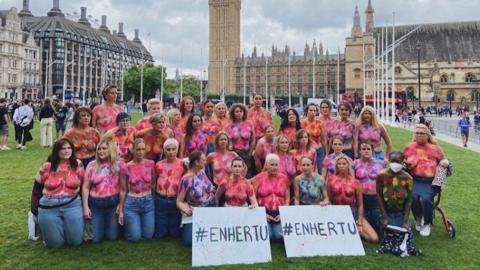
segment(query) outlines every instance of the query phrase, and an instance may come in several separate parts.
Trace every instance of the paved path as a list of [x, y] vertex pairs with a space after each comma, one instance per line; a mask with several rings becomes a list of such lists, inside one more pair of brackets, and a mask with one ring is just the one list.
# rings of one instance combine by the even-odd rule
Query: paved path
[[[461, 144], [460, 134], [459, 132], [455, 133], [455, 130], [451, 127], [452, 123], [456, 128], [457, 121], [458, 123], [459, 118], [445, 119], [446, 125], [443, 120], [435, 117], [431, 117], [427, 116], [427, 119], [432, 121], [436, 134], [435, 138], [437, 139], [451, 144], [463, 148]], [[479, 136], [480, 138], [480, 133], [475, 133], [472, 128], [470, 132], [470, 137], [467, 149], [476, 152], [480, 153], [480, 143]], [[403, 128], [408, 130], [413, 131], [414, 125], [404, 127], [404, 124], [394, 124], [393, 127]], [[384, 124], [391, 126], [389, 122]], [[437, 128], [436, 122], [439, 126]]]

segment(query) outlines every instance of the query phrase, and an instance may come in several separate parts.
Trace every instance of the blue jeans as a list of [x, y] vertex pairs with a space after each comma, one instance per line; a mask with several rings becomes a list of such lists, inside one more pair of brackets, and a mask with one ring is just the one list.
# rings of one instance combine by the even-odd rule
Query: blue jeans
[[[434, 207], [433, 202], [435, 194], [432, 188], [432, 179], [424, 178], [413, 176], [414, 181], [412, 195], [413, 198], [412, 209], [416, 219], [421, 218], [423, 215], [424, 220], [424, 224], [432, 224]], [[420, 199], [420, 205], [416, 204], [419, 197]], [[416, 216], [416, 213], [422, 213], [422, 216]], [[419, 210], [419, 206], [421, 207]]]
[[271, 241], [281, 241], [283, 237], [282, 236], [282, 231], [281, 222], [273, 222], [269, 221], [271, 222], [267, 222], [268, 228], [269, 237]]
[[[55, 248], [67, 245], [71, 245], [75, 246], [80, 245], [83, 241], [84, 221], [80, 197], [77, 197], [74, 201], [64, 206], [47, 209], [39, 208], [38, 211], [38, 223], [40, 228], [41, 234], [47, 248]], [[71, 200], [74, 196], [43, 196], [39, 202], [41, 206], [53, 206], [62, 204]]]
[[162, 238], [168, 235], [174, 237], [178, 237], [180, 233], [181, 215], [179, 211], [176, 206], [176, 198], [169, 198], [161, 197], [157, 195], [155, 198], [155, 231], [154, 238]]
[[365, 195], [364, 193], [363, 197], [364, 217], [374, 229], [377, 233], [378, 234], [382, 232], [381, 227], [382, 229], [381, 220], [381, 214], [378, 202], [376, 195]]
[[316, 150], [317, 158], [317, 162], [316, 160], [317, 166], [317, 170], [320, 174], [323, 167], [323, 162], [325, 155], [325, 151], [323, 147], [321, 147]]
[[[270, 240], [273, 241], [281, 241], [283, 237], [282, 230], [281, 222], [277, 222], [269, 221], [267, 223], [268, 227], [268, 231]], [[278, 216], [280, 214], [278, 210], [266, 210], [266, 214], [269, 215], [274, 218]]]
[[89, 196], [89, 206], [91, 213], [91, 221], [93, 229], [93, 242], [96, 243], [100, 242], [104, 240], [112, 241], [117, 240], [119, 232], [119, 226], [117, 221], [116, 208], [118, 204], [118, 195], [102, 198], [97, 198]]
[[374, 158], [380, 160], [384, 160], [384, 152], [382, 151], [377, 151], [379, 152], [374, 152]]
[[[193, 224], [191, 223], [186, 223], [188, 224], [183, 224], [182, 231], [182, 243], [186, 246], [192, 246], [193, 228]], [[213, 200], [205, 207], [215, 207], [215, 201]]]
[[403, 212], [387, 212], [387, 216], [388, 224], [391, 225], [401, 227], [403, 226], [403, 221], [404, 217]]
[[153, 200], [152, 195], [148, 195], [143, 197], [135, 197], [127, 195], [124, 208], [125, 236], [126, 240], [131, 241], [137, 241], [141, 239], [149, 239], [153, 236], [155, 227], [154, 212], [154, 204]]

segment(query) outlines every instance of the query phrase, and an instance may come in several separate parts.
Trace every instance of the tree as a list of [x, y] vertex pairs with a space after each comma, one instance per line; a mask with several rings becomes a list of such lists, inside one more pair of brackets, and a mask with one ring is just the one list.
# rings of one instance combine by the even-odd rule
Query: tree
[[[143, 70], [144, 75], [143, 80], [143, 96], [144, 100], [155, 97], [155, 93], [158, 88], [159, 90], [161, 86], [162, 72], [162, 68], [160, 65], [156, 66], [152, 63], [148, 63], [144, 65]], [[124, 79], [124, 92], [125, 101], [133, 97], [138, 101], [140, 98], [140, 92], [141, 74], [141, 70], [140, 66], [132, 66], [126, 73]], [[165, 84], [166, 78], [166, 68], [163, 68], [163, 78]]]

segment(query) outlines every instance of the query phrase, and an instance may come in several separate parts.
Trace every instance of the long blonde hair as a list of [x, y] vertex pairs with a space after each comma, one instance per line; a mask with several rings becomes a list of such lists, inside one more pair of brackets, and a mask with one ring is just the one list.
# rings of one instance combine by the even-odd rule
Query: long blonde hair
[[356, 121], [357, 125], [361, 125], [364, 124], [363, 121], [363, 114], [366, 112], [370, 112], [372, 116], [371, 122], [371, 126], [375, 128], [379, 128], [381, 125], [377, 115], [373, 107], [366, 105], [368, 106], [363, 107]]
[[[431, 133], [429, 128], [425, 125], [423, 124], [417, 124], [415, 127], [415, 129], [422, 129], [427, 135], [428, 139], [428, 143], [435, 144], [437, 144], [437, 142], [436, 140]], [[416, 142], [415, 132], [414, 131], [412, 138], [412, 142]]]
[[95, 172], [99, 173], [100, 171], [100, 160], [98, 152], [98, 150], [101, 145], [106, 144], [108, 149], [109, 156], [108, 161], [110, 168], [113, 174], [114, 173], [118, 172], [119, 168], [118, 169], [119, 159], [118, 150], [116, 145], [113, 141], [108, 138], [103, 138], [97, 145], [95, 157], [96, 162], [95, 163]]

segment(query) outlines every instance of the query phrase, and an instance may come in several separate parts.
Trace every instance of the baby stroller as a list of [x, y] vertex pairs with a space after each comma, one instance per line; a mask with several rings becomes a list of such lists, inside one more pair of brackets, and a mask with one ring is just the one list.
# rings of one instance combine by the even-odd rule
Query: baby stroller
[[432, 188], [436, 194], [436, 198], [434, 200], [434, 209], [440, 213], [443, 225], [446, 231], [452, 239], [456, 237], [456, 230], [454, 224], [448, 219], [447, 215], [444, 210], [440, 206], [441, 194], [442, 186], [446, 183], [446, 178], [452, 174], [453, 170], [452, 163], [448, 161], [448, 166], [442, 166], [440, 163], [437, 167], [434, 179], [432, 182]]

